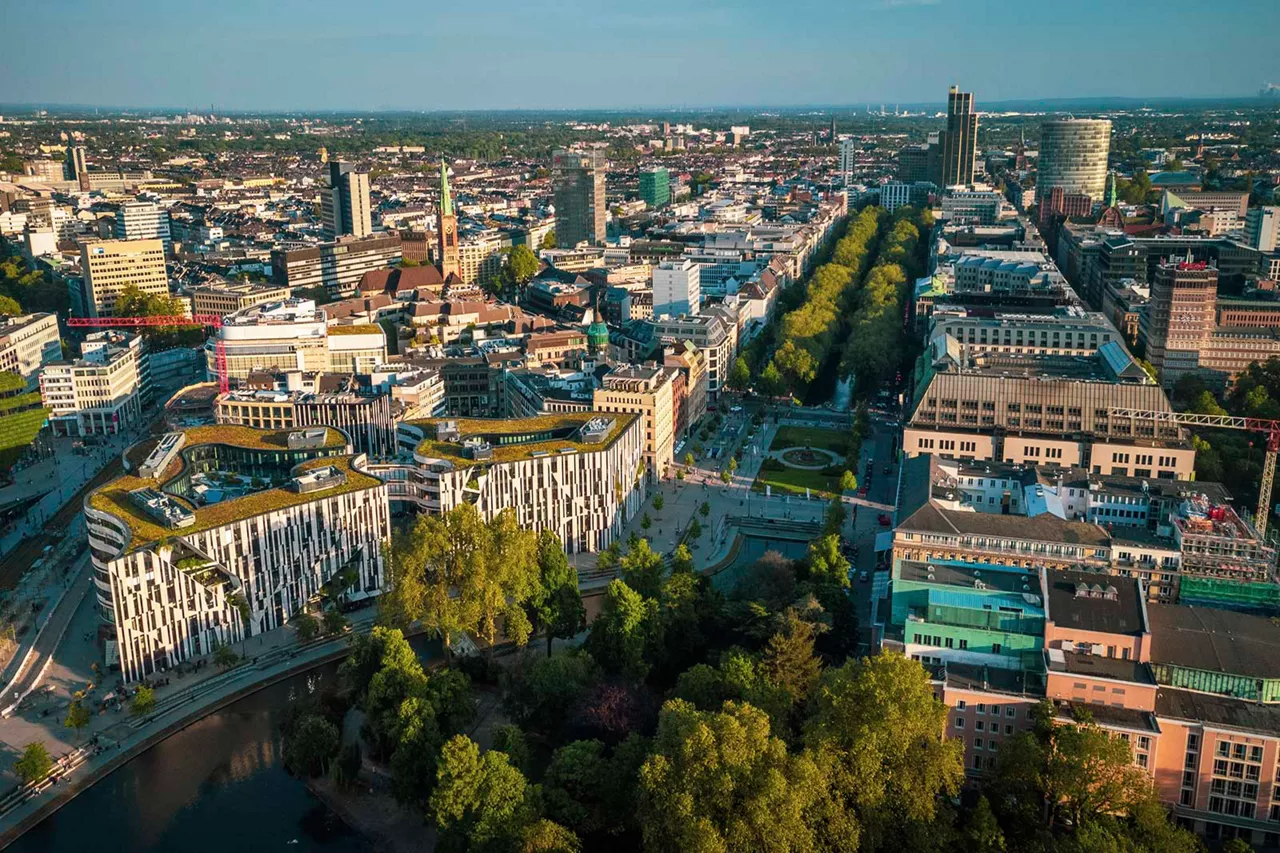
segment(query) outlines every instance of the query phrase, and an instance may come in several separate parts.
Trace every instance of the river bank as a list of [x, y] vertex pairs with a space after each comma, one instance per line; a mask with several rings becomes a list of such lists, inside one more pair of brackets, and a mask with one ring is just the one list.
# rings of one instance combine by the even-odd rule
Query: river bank
[[221, 691], [215, 691], [207, 702], [182, 705], [168, 713], [177, 714], [170, 719], [156, 720], [157, 726], [151, 729], [143, 728], [128, 741], [122, 741], [118, 746], [87, 761], [73, 774], [69, 774], [52, 789], [52, 797], [38, 802], [36, 797], [11, 812], [0, 835], [0, 848], [6, 847], [34, 827], [51, 816], [82, 793], [136, 758], [205, 718], [245, 698], [285, 680], [341, 659], [347, 654], [347, 638], [340, 636], [303, 652], [274, 668], [259, 679], [247, 684], [231, 684]]

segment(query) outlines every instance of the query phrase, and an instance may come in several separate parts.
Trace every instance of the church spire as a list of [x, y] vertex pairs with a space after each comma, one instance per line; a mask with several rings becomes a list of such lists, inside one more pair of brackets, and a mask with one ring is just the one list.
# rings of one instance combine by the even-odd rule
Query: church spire
[[450, 216], [454, 215], [453, 205], [451, 195], [448, 179], [448, 170], [445, 161], [442, 156], [441, 165], [441, 189], [440, 212], [442, 216]]

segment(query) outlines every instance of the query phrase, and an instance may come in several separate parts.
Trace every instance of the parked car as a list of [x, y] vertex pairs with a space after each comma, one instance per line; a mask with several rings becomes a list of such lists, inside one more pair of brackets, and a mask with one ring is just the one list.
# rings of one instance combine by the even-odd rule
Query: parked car
[[859, 582], [867, 582], [869, 578], [868, 571], [861, 571], [858, 578]]
[[881, 526], [890, 526], [892, 523], [891, 517], [888, 514], [882, 513], [878, 517], [878, 521]]

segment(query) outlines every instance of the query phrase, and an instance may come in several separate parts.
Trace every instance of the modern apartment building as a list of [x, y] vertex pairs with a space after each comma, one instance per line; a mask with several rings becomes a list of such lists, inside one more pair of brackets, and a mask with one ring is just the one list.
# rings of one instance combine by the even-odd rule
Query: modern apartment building
[[49, 313], [36, 313], [28, 315], [11, 317], [0, 315], [0, 372], [16, 373], [33, 386], [36, 382], [37, 374], [42, 366], [62, 357], [59, 328], [56, 315]]
[[190, 291], [193, 314], [213, 314], [224, 316], [255, 306], [286, 299], [290, 296], [290, 288], [276, 285], [226, 281], [213, 284], [203, 285]]
[[142, 415], [142, 401], [149, 387], [143, 340], [137, 335], [113, 330], [91, 333], [82, 344], [82, 355], [79, 359], [50, 361], [40, 372], [39, 381], [43, 404], [50, 411], [49, 424], [55, 435], [81, 436], [115, 434], [125, 427], [139, 423]]
[[688, 260], [681, 261], [665, 261], [653, 269], [653, 315], [659, 317], [678, 317], [682, 315], [697, 315], [701, 307], [701, 266]]
[[473, 504], [486, 519], [509, 507], [515, 509], [522, 528], [556, 531], [569, 554], [600, 551], [618, 538], [626, 522], [640, 509], [645, 498], [645, 438], [641, 417], [628, 414], [611, 415], [588, 412], [555, 414], [519, 419], [432, 420], [400, 423], [397, 433], [402, 452], [412, 454], [414, 463], [377, 466], [373, 469], [387, 480], [391, 502], [422, 512], [445, 513], [464, 502]]
[[289, 288], [325, 288], [332, 298], [352, 296], [365, 272], [393, 267], [401, 261], [400, 238], [396, 235], [359, 238], [341, 238], [334, 242], [308, 248], [287, 250], [277, 249], [271, 251], [271, 260], [274, 282]]
[[1040, 202], [1054, 187], [1061, 187], [1065, 193], [1080, 193], [1096, 201], [1103, 198], [1106, 181], [1111, 125], [1110, 120], [1100, 119], [1054, 118], [1042, 123], [1035, 199]]
[[356, 171], [353, 164], [341, 161], [329, 161], [328, 166], [328, 182], [321, 190], [321, 217], [326, 238], [332, 240], [345, 235], [360, 238], [369, 236], [372, 232], [368, 173]]
[[[341, 433], [322, 428], [292, 433], [255, 430], [236, 426], [211, 426], [173, 432], [133, 447], [128, 454], [130, 472], [88, 495], [84, 507], [97, 599], [104, 621], [112, 628], [123, 679], [133, 683], [287, 623], [339, 577], [351, 582], [339, 592], [346, 601], [360, 600], [380, 593], [384, 583], [383, 549], [390, 536], [387, 485], [366, 473], [364, 455], [352, 456]], [[232, 596], [245, 599], [249, 619], [243, 618]]]
[[135, 287], [144, 294], [168, 297], [170, 293], [165, 263], [165, 244], [159, 239], [143, 240], [87, 241], [81, 244], [81, 264], [84, 288], [85, 309], [90, 317], [114, 317], [115, 303], [122, 291], [129, 286]]
[[947, 116], [946, 128], [941, 137], [941, 174], [943, 186], [970, 185], [974, 182], [976, 140], [978, 124], [978, 114], [973, 110], [973, 93], [960, 92], [957, 86], [951, 86], [948, 93]]
[[630, 365], [616, 368], [600, 379], [601, 387], [594, 390], [592, 404], [594, 412], [635, 415], [642, 421], [645, 441], [645, 458], [651, 482], [666, 476], [674, 457], [676, 400], [674, 381], [677, 372], [651, 363], [643, 365]]
[[552, 159], [552, 175], [556, 223], [556, 243], [559, 248], [572, 249], [582, 242], [597, 245], [605, 243], [607, 222], [605, 154], [602, 150], [574, 151], [561, 149], [554, 152]]
[[114, 234], [116, 240], [126, 241], [143, 240], [159, 240], [164, 244], [165, 252], [171, 249], [171, 232], [169, 211], [153, 202], [139, 201], [131, 201], [120, 205], [115, 215]]
[[660, 167], [639, 172], [639, 196], [650, 209], [656, 210], [667, 206], [671, 201], [670, 177], [667, 169]]
[[[387, 356], [385, 334], [381, 327], [373, 324], [340, 325], [328, 326], [325, 312], [317, 307], [312, 299], [287, 299], [248, 308], [226, 318], [217, 335], [225, 351], [227, 375], [232, 381], [240, 381], [257, 372], [278, 373], [297, 371], [304, 373], [366, 373], [385, 361]], [[212, 339], [206, 346], [206, 356], [211, 376], [216, 370], [216, 352]]]

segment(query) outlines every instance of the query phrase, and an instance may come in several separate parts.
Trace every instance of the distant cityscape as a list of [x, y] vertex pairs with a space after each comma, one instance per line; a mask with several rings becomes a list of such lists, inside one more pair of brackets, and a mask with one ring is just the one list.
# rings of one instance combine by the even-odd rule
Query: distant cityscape
[[[18, 756], [36, 742], [59, 762], [37, 775], [16, 768], [0, 813], [0, 843], [59, 793], [55, 782], [105, 774], [104, 744], [143, 747], [109, 728], [139, 694], [162, 703], [133, 713], [140, 739], [199, 705], [300, 667], [294, 655], [351, 648], [344, 699], [365, 719], [351, 772], [392, 800], [471, 849], [582, 850], [624, 838], [637, 849], [857, 849], [1090, 850], [1081, 821], [1103, 815], [1115, 838], [1160, 838], [1113, 849], [1280, 851], [1280, 601], [1273, 487], [1280, 441], [1280, 101], [1269, 83], [1252, 99], [1195, 106], [1115, 105], [1087, 111], [983, 111], [982, 93], [951, 85], [943, 106], [606, 114], [286, 115], [29, 109], [0, 116], [0, 506], [6, 697], [0, 735]], [[741, 790], [692, 829], [678, 815], [702, 807], [698, 784], [678, 799], [690, 726], [750, 725], [758, 713], [770, 743], [741, 749], [785, 758], [777, 786], [832, 785], [827, 798], [794, 806], [798, 842], [769, 845], [738, 819], [785, 809]], [[1010, 800], [1016, 750], [1066, 748], [1063, 730], [1103, 733], [1098, 760], [1159, 808], [1049, 787], [1034, 833]], [[467, 747], [546, 789], [503, 818], [506, 847], [484, 847], [480, 801], [452, 818], [437, 797]], [[427, 631], [494, 725], [464, 727], [436, 669], [377, 682], [405, 638], [387, 628]], [[917, 789], [882, 780], [894, 802], [938, 802], [912, 817], [865, 799], [872, 782], [838, 789], [865, 747], [893, 780], [943, 766]], [[921, 696], [919, 718], [894, 722], [892, 701], [858, 730], [838, 708], [869, 699], [877, 666]], [[283, 748], [294, 775], [339, 778], [347, 740], [306, 759], [295, 728]], [[575, 679], [614, 698], [550, 710], [531, 694]], [[177, 692], [169, 678], [218, 664], [207, 694]], [[562, 751], [593, 742], [595, 783], [582, 782]], [[1000, 847], [965, 841], [981, 815], [992, 822]], [[945, 825], [952, 842], [912, 846], [912, 831]], [[795, 676], [781, 650], [795, 641], [813, 668]], [[406, 770], [412, 737], [430, 740], [429, 757]], [[618, 804], [590, 788], [628, 779]], [[528, 846], [549, 824], [562, 846]], [[493, 662], [536, 637], [521, 663]], [[350, 822], [350, 799], [325, 800]]]

